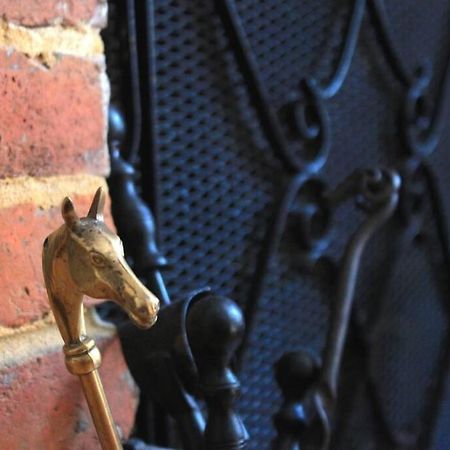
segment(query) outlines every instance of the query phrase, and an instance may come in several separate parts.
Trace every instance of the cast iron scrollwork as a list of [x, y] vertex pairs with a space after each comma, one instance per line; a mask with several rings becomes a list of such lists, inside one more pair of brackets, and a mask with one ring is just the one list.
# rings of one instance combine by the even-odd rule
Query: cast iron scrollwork
[[[242, 365], [267, 272], [284, 230], [289, 216], [297, 224], [303, 247], [299, 256], [303, 268], [314, 267], [326, 248], [330, 218], [326, 204], [316, 196], [324, 188], [323, 182], [313, 178], [308, 178], [308, 173], [316, 175], [325, 164], [329, 150], [331, 138], [326, 101], [338, 93], [346, 79], [361, 31], [361, 26], [364, 14], [368, 15], [387, 63], [404, 93], [403, 109], [400, 113], [406, 157], [402, 156], [398, 165], [404, 184], [401, 190], [400, 213], [408, 227], [419, 227], [421, 211], [420, 203], [424, 201], [425, 192], [429, 192], [433, 205], [439, 203], [439, 190], [433, 181], [432, 169], [424, 161], [438, 146], [450, 92], [450, 52], [447, 59], [434, 101], [429, 98], [429, 88], [432, 77], [432, 66], [423, 62], [414, 71], [407, 68], [397, 49], [384, 5], [383, 0], [354, 0], [339, 60], [330, 81], [323, 86], [313, 77], [304, 78], [299, 84], [299, 89], [295, 98], [288, 101], [278, 115], [272, 110], [270, 98], [259, 73], [256, 59], [246, 35], [234, 1], [227, 0], [216, 4], [221, 17], [255, 105], [268, 140], [288, 171], [294, 174], [285, 187], [277, 204], [274, 218], [267, 231], [245, 312], [247, 327], [243, 345], [239, 353], [239, 361]], [[445, 259], [449, 261], [445, 222], [438, 207], [433, 207]], [[302, 193], [311, 196], [296, 212], [290, 210], [294, 198]], [[293, 151], [289, 136], [295, 141], [300, 138], [303, 157], [299, 159]], [[441, 382], [445, 377], [445, 364], [438, 375]], [[437, 404], [430, 410], [437, 411]]]
[[216, 5], [227, 30], [235, 52], [256, 105], [268, 139], [288, 170], [292, 172], [318, 172], [326, 162], [331, 143], [330, 126], [328, 115], [324, 102], [337, 94], [343, 85], [351, 64], [359, 34], [366, 4], [366, 0], [355, 0], [353, 10], [347, 29], [346, 37], [336, 70], [327, 84], [322, 85], [314, 78], [303, 79], [299, 84], [299, 92], [298, 96], [281, 109], [281, 115], [286, 118], [286, 122], [290, 127], [292, 137], [301, 141], [301, 157], [297, 156], [297, 152], [292, 151], [291, 144], [286, 138], [286, 134], [280, 121], [272, 107], [266, 90], [259, 74], [257, 64], [239, 17], [233, 0], [216, 1]]
[[391, 217], [397, 206], [401, 179], [397, 173], [387, 170], [361, 170], [354, 173], [325, 197], [331, 208], [350, 198], [356, 198], [357, 203], [368, 215], [349, 240], [339, 265], [339, 273], [335, 298], [332, 304], [330, 323], [321, 364], [316, 363], [309, 354], [300, 352], [287, 354], [278, 363], [276, 369], [276, 377], [285, 396], [285, 403], [275, 419], [278, 436], [274, 444], [275, 450], [295, 450], [306, 444], [312, 448], [327, 449], [330, 441], [332, 416], [337, 396], [337, 386], [342, 358], [351, 315], [355, 289], [363, 251], [371, 236]]
[[370, 15], [385, 56], [394, 74], [407, 91], [403, 114], [405, 138], [411, 153], [424, 157], [429, 154], [436, 148], [441, 132], [444, 112], [450, 93], [450, 55], [440, 83], [439, 91], [434, 109], [430, 112], [426, 93], [431, 77], [431, 67], [426, 64], [419, 65], [413, 73], [409, 73], [399, 56], [392, 39], [383, 2], [379, 0], [355, 0], [348, 24], [346, 34], [337, 66], [328, 83], [322, 85], [312, 76], [299, 82], [299, 94], [297, 98], [288, 102], [282, 110], [287, 111], [283, 116], [290, 127], [302, 141], [304, 157], [299, 159], [292, 151], [281, 124], [271, 105], [268, 94], [259, 74], [256, 59], [246, 36], [233, 0], [216, 1], [217, 7], [233, 45], [234, 50], [243, 72], [269, 141], [289, 171], [318, 172], [326, 162], [331, 140], [328, 115], [324, 102], [333, 97], [339, 92], [348, 74], [360, 34], [363, 17], [366, 9]]
[[427, 95], [432, 75], [431, 68], [429, 65], [423, 65], [417, 68], [406, 95], [405, 99], [403, 115], [403, 122], [406, 144], [409, 155], [424, 158], [430, 155], [437, 147], [442, 131], [443, 123], [443, 119], [447, 105], [447, 101], [450, 96], [450, 58], [448, 59], [440, 84], [439, 95], [436, 99], [434, 107], [431, 108], [429, 99]]
[[[433, 67], [423, 63], [414, 70], [408, 69], [400, 57], [382, 0], [354, 0], [337, 64], [327, 83], [321, 83], [312, 76], [302, 77], [292, 97], [283, 99], [281, 110], [274, 109], [237, 9], [234, 0], [215, 0], [216, 6], [267, 138], [286, 171], [286, 185], [282, 187], [271, 222], [266, 232], [244, 313], [246, 326], [222, 346], [218, 344], [214, 351], [228, 349], [214, 359], [213, 365], [206, 355], [204, 341], [188, 334], [197, 333], [203, 324], [193, 321], [194, 311], [203, 303], [207, 311], [211, 294], [200, 293], [179, 304], [171, 304], [160, 273], [167, 264], [157, 248], [152, 214], [139, 197], [133, 179], [142, 116], [154, 127], [154, 93], [153, 29], [145, 30], [147, 58], [138, 71], [145, 73], [140, 82], [147, 84], [139, 96], [134, 9], [145, 10], [148, 28], [153, 28], [152, 1], [138, 6], [133, 0], [128, 0], [131, 73], [133, 89], [133, 138], [128, 160], [116, 148], [123, 137], [119, 131], [112, 146], [112, 179], [113, 208], [119, 204], [145, 219], [126, 241], [136, 269], [163, 301], [160, 324], [154, 327], [151, 344], [174, 341], [156, 336], [165, 319], [184, 329], [181, 334], [172, 330], [174, 336], [183, 335], [184, 357], [173, 347], [163, 349], [162, 353], [149, 352], [148, 367], [144, 371], [147, 385], [152, 379], [159, 380], [161, 390], [148, 385], [149, 395], [175, 415], [177, 410], [185, 412], [189, 420], [177, 418], [187, 448], [202, 448], [205, 425], [192, 394], [203, 396], [213, 416], [227, 415], [224, 423], [234, 423], [228, 448], [241, 448], [247, 439], [246, 432], [232, 408], [232, 403], [238, 391], [238, 382], [229, 371], [230, 357], [243, 332], [243, 339], [237, 353], [237, 369], [242, 365], [267, 274], [287, 227], [295, 226], [300, 246], [297, 257], [304, 274], [324, 262], [332, 221], [332, 212], [344, 201], [354, 197], [367, 216], [348, 243], [339, 265], [337, 290], [322, 360], [302, 351], [287, 353], [276, 366], [276, 377], [286, 400], [274, 420], [279, 435], [273, 445], [278, 450], [293, 450], [301, 447], [326, 448], [330, 439], [336, 395], [336, 385], [349, 326], [358, 336], [362, 347], [369, 346], [355, 310], [352, 306], [355, 285], [363, 251], [369, 238], [391, 217], [398, 203], [398, 214], [407, 230], [408, 238], [420, 232], [421, 204], [429, 193], [446, 264], [446, 270], [450, 268], [450, 251], [439, 191], [426, 158], [437, 148], [450, 92], [450, 54], [433, 104], [429, 96]], [[392, 170], [357, 171], [331, 192], [320, 176], [332, 147], [332, 133], [326, 102], [337, 95], [347, 78], [360, 36], [365, 14], [369, 18], [383, 55], [403, 94], [403, 108], [400, 112], [405, 154], [395, 166], [402, 179]], [[430, 418], [421, 441], [429, 440], [448, 364], [443, 362], [433, 402], [426, 411]], [[216, 374], [216, 388], [225, 379], [220, 394], [211, 394], [208, 371]], [[391, 441], [396, 445], [400, 442], [386, 424], [378, 407], [377, 415]], [[209, 437], [207, 448], [216, 448], [219, 444]], [[162, 361], [160, 373], [148, 374]], [[148, 145], [152, 140], [151, 131], [144, 134]], [[149, 202], [158, 218], [156, 200]], [[136, 341], [129, 341], [124, 350], [131, 349]], [[374, 411], [380, 401], [373, 395]], [[157, 159], [153, 147], [150, 158]], [[230, 324], [237, 317], [228, 317]], [[351, 312], [355, 316], [349, 324]]]
[[[267, 229], [255, 270], [251, 288], [244, 312], [246, 326], [242, 342], [237, 354], [237, 368], [241, 368], [248, 346], [249, 339], [254, 327], [256, 313], [264, 288], [264, 283], [289, 222], [293, 223], [297, 226], [297, 231], [302, 248], [297, 255], [298, 264], [304, 269], [311, 270], [320, 259], [327, 246], [327, 235], [330, 219], [330, 209], [324, 194], [326, 187], [322, 181], [314, 177], [307, 177], [303, 173], [299, 173], [288, 180], [287, 184], [283, 189], [276, 205], [276, 209], [272, 219]], [[293, 207], [296, 199], [300, 199], [300, 205], [297, 209]]]

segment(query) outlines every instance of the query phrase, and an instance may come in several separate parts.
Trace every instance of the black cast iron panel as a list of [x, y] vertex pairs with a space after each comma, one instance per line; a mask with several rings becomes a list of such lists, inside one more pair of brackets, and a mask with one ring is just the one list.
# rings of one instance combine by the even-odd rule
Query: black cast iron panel
[[[141, 147], [141, 156], [151, 151], [157, 153], [157, 170], [152, 172], [143, 162], [140, 168], [144, 183], [158, 185], [160, 248], [172, 267], [163, 274], [172, 298], [182, 298], [195, 289], [206, 286], [234, 299], [245, 309], [252, 294], [252, 285], [267, 229], [290, 175], [267, 136], [236, 55], [235, 46], [212, 1], [149, 1], [154, 14], [154, 133], [151, 147]], [[447, 294], [442, 288], [442, 244], [436, 230], [435, 216], [427, 193], [418, 234], [399, 222], [382, 231], [367, 248], [355, 301], [370, 339], [370, 352], [362, 349], [357, 332], [351, 332], [344, 364], [333, 449], [359, 449], [416, 448], [421, 423], [425, 421], [432, 381], [437, 378], [448, 325], [444, 303]], [[334, 284], [332, 274], [306, 274], [298, 262], [299, 247], [294, 232], [286, 233], [262, 284], [262, 294], [257, 308], [240, 375], [242, 386], [240, 410], [251, 437], [249, 449], [268, 448], [273, 435], [272, 418], [282, 400], [273, 379], [272, 365], [283, 352], [305, 347], [319, 355], [323, 348]], [[400, 166], [406, 153], [400, 118], [405, 96], [404, 82], [393, 72], [376, 32], [370, 1], [364, 11], [353, 58], [341, 89], [325, 101], [331, 139], [327, 158], [318, 176], [329, 185], [334, 185], [358, 167]], [[301, 80], [313, 77], [324, 86], [334, 75], [346, 37], [348, 22], [358, 1], [238, 0], [235, 5], [270, 102], [287, 135], [284, 106], [298, 99]], [[427, 60], [433, 67], [431, 98], [439, 92], [438, 85], [447, 61], [450, 17], [450, 3], [434, 0], [425, 6], [413, 1], [391, 2], [384, 7], [389, 21], [389, 29], [405, 71], [411, 75], [419, 63]], [[358, 217], [352, 208], [343, 208], [334, 215], [326, 253], [332, 260], [340, 256]], [[446, 151], [450, 132], [445, 128], [439, 146], [429, 159], [441, 186], [448, 215], [450, 184]], [[106, 43], [113, 88], [113, 100], [127, 104], [130, 98], [120, 90], [119, 50]], [[297, 139], [288, 139], [293, 154], [301, 156]], [[433, 441], [447, 443], [443, 426]], [[433, 448], [447, 448], [442, 443]]]

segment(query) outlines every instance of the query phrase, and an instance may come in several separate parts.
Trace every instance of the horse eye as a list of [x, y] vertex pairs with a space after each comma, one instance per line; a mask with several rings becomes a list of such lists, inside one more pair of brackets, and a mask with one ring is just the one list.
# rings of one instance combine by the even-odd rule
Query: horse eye
[[90, 256], [92, 262], [95, 266], [100, 267], [104, 266], [106, 264], [106, 260], [104, 256], [100, 254], [95, 252], [91, 252]]

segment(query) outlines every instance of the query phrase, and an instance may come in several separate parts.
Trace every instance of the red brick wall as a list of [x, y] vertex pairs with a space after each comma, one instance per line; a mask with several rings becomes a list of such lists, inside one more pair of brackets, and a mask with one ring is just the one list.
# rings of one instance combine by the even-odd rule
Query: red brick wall
[[[0, 449], [59, 449], [95, 449], [100, 447], [77, 378], [66, 372], [61, 349], [62, 342], [49, 309], [41, 272], [41, 249], [44, 238], [61, 224], [60, 203], [66, 194], [73, 198], [80, 213], [87, 212], [90, 200], [98, 185], [104, 185], [110, 167], [106, 145], [106, 111], [108, 91], [99, 27], [104, 26], [106, 19], [106, 3], [100, 0], [0, 0], [0, 144]], [[115, 419], [125, 435], [130, 431], [136, 405], [136, 390], [126, 369], [114, 329], [101, 323], [90, 310], [86, 317], [89, 334], [97, 340], [103, 352], [102, 377]]]

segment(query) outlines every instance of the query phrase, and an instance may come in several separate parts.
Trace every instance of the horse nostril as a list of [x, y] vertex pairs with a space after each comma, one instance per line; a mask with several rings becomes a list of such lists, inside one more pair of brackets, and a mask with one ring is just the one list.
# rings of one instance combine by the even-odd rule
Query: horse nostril
[[146, 329], [150, 327], [156, 322], [157, 318], [157, 314], [155, 313], [150, 305], [142, 306], [136, 308], [133, 314], [130, 315], [130, 316], [136, 325], [141, 328]]
[[151, 315], [149, 308], [145, 306], [144, 306], [137, 308], [137, 311], [140, 316], [144, 316], [147, 317]]

